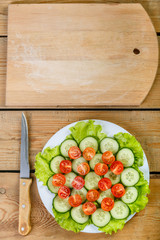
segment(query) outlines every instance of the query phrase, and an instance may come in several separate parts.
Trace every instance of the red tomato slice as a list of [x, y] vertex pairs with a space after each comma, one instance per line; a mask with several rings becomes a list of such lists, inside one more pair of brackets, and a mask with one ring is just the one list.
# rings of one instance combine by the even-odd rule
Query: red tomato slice
[[83, 156], [85, 160], [89, 161], [94, 157], [96, 153], [94, 149], [90, 147], [87, 147], [83, 152]]
[[94, 203], [90, 202], [85, 202], [87, 203], [84, 203], [82, 207], [83, 211], [86, 215], [92, 215], [96, 210], [96, 205]]
[[68, 152], [68, 154], [71, 159], [76, 159], [80, 157], [81, 157], [81, 151], [77, 146], [74, 146], [70, 147], [70, 148]]
[[64, 175], [62, 174], [56, 174], [53, 176], [52, 183], [53, 185], [59, 187], [64, 185], [66, 181], [66, 179]]
[[72, 164], [71, 161], [67, 160], [62, 160], [60, 163], [60, 169], [62, 173], [66, 173], [66, 174], [70, 172], [71, 172], [72, 168], [72, 166], [71, 168]]
[[103, 199], [101, 203], [101, 208], [105, 211], [110, 211], [114, 206], [114, 200], [111, 198], [107, 197]]
[[97, 190], [93, 189], [92, 189], [88, 191], [86, 197], [88, 201], [93, 202], [97, 200], [99, 198], [100, 194]]
[[80, 190], [82, 187], [83, 189], [83, 187], [85, 183], [84, 179], [82, 177], [78, 176], [77, 177], [76, 176], [72, 182], [72, 187], [75, 189]]
[[111, 180], [108, 178], [102, 178], [98, 183], [98, 187], [99, 187], [101, 191], [105, 191], [110, 188], [111, 188], [112, 184]]
[[117, 175], [121, 174], [121, 172], [122, 172], [124, 168], [122, 162], [118, 161], [114, 161], [110, 167], [110, 169], [113, 173]]
[[70, 194], [70, 188], [66, 186], [61, 186], [58, 191], [58, 196], [63, 199], [67, 198]]
[[72, 195], [70, 196], [68, 201], [71, 206], [74, 207], [78, 207], [82, 202], [82, 197], [80, 195], [76, 194], [74, 195]]
[[101, 176], [104, 175], [108, 172], [108, 166], [106, 164], [102, 163], [97, 163], [94, 168], [94, 170], [96, 174]]
[[82, 163], [77, 167], [77, 171], [80, 175], [84, 175], [88, 174], [90, 170], [90, 165], [89, 167], [88, 163], [84, 162]]
[[115, 161], [115, 157], [111, 151], [107, 151], [103, 153], [102, 158], [103, 162], [106, 164], [111, 164]]
[[119, 183], [117, 184], [115, 184], [111, 189], [112, 194], [117, 198], [121, 198], [125, 193], [125, 190], [123, 185]]

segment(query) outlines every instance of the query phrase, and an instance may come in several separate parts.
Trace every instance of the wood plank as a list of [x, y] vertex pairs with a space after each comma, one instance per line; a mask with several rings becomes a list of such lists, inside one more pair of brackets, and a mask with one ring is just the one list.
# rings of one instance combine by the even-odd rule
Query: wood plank
[[[144, 8], [150, 17], [152, 21], [157, 32], [160, 32], [160, 9], [159, 0], [138, 0], [134, 1], [130, 0], [111, 0], [108, 2], [113, 3], [127, 3], [134, 2], [141, 3]], [[7, 35], [7, 19], [8, 5], [15, 2], [14, 0], [0, 0], [0, 35]], [[105, 0], [68, 0], [70, 1], [64, 0], [48, 0], [44, 3], [70, 3], [68, 2], [75, 3], [106, 3], [109, 1]], [[17, 0], [16, 3], [43, 3], [45, 2], [42, 0]]]
[[[7, 60], [6, 101], [7, 106], [35, 107], [39, 106], [64, 107], [68, 108], [81, 106], [85, 107], [122, 106], [139, 106], [147, 95], [154, 81], [158, 65], [158, 44], [156, 35], [151, 22], [143, 7], [139, 4], [65, 4], [13, 4], [9, 6], [8, 19], [8, 37]], [[136, 48], [138, 53], [133, 52]]]
[[[146, 154], [150, 167], [150, 171], [160, 171], [160, 132], [159, 128], [160, 124], [160, 111], [27, 111], [26, 116], [28, 120], [29, 127], [30, 149], [30, 157], [31, 169], [35, 169], [34, 168], [35, 155], [40, 151], [41, 151], [45, 144], [51, 137], [55, 133], [60, 129], [70, 123], [85, 119], [97, 119], [106, 120], [114, 123], [119, 125], [127, 130], [137, 138], [140, 142]], [[0, 140], [0, 151], [1, 153], [0, 170], [16, 170], [20, 169], [19, 165], [20, 161], [20, 145], [21, 123], [21, 111], [12, 111], [6, 112], [0, 111], [0, 131], [1, 135]]]
[[[97, 238], [100, 240], [108, 239], [111, 240], [119, 240], [121, 239], [126, 240], [130, 239], [132, 240], [139, 239], [144, 240], [148, 239], [157, 240], [159, 239], [159, 224], [160, 218], [159, 214], [160, 208], [160, 191], [156, 191], [159, 187], [160, 183], [160, 179], [151, 179], [150, 187], [151, 193], [149, 196], [149, 202], [146, 208], [142, 211], [134, 216], [135, 217], [125, 225], [123, 230], [111, 236], [107, 236], [103, 233], [96, 234], [92, 234], [80, 233], [76, 234], [72, 232], [68, 232], [60, 227], [51, 216], [47, 211], [43, 205], [38, 194], [35, 177], [32, 174], [33, 182], [31, 189], [31, 202], [32, 206], [31, 215], [31, 223], [32, 229], [29, 235], [24, 238], [27, 240], [37, 239], [42, 240], [50, 240], [52, 239], [57, 240], [61, 239], [62, 240], [67, 239], [74, 240], [75, 238], [79, 239], [90, 240], [96, 240]], [[18, 233], [18, 206], [19, 198], [18, 200], [19, 191], [18, 193], [19, 183], [19, 174], [15, 173], [0, 173], [0, 187], [5, 193], [0, 195], [0, 240], [10, 240], [23, 239]]]
[[3, 106], [5, 106], [5, 97], [6, 81], [6, 66], [7, 50], [7, 38], [3, 37], [1, 38], [0, 39], [0, 54], [1, 52], [0, 57], [0, 107]]

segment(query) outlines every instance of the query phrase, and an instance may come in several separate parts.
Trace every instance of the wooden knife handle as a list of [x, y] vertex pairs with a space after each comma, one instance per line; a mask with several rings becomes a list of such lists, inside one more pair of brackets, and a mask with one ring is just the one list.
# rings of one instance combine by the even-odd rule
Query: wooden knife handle
[[20, 187], [19, 204], [19, 228], [18, 230], [21, 235], [26, 235], [30, 232], [31, 228], [30, 221], [31, 203], [30, 196], [30, 188], [32, 181], [32, 179], [20, 179]]

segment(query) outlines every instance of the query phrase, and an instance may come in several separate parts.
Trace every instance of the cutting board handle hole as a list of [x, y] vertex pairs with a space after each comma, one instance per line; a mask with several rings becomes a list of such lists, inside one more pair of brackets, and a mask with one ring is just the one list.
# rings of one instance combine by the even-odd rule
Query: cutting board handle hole
[[136, 48], [134, 48], [133, 51], [134, 54], [136, 55], [140, 54], [140, 50]]

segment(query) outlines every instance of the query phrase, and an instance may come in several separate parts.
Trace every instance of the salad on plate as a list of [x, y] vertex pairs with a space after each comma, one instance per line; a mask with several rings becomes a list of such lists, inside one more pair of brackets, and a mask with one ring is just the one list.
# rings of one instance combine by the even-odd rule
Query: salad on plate
[[48, 187], [48, 191], [53, 192], [53, 197], [52, 208], [55, 219], [62, 228], [76, 232], [82, 231], [88, 225], [92, 224], [96, 226], [99, 231], [109, 234], [123, 228], [127, 220], [131, 215], [144, 209], [148, 201], [149, 187], [148, 183], [139, 167], [143, 165], [143, 150], [136, 138], [128, 133], [124, 133], [120, 132], [111, 137], [102, 132], [102, 126], [95, 124], [93, 120], [77, 122], [70, 130], [71, 134], [67, 136], [61, 144], [53, 148], [48, 147], [44, 151], [37, 154], [35, 166], [35, 174], [38, 180]]

